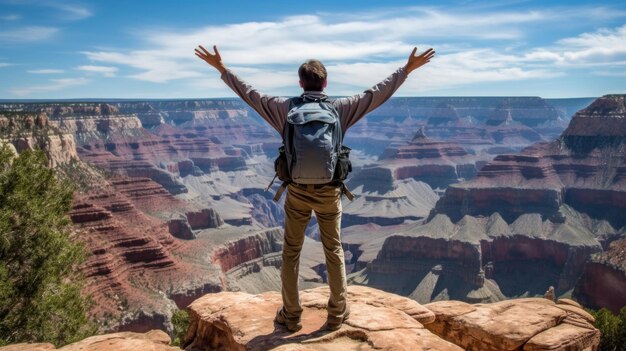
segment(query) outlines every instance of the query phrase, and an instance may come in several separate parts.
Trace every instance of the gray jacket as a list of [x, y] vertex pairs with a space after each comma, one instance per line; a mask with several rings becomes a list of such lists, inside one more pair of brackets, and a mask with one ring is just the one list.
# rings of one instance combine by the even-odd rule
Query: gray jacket
[[[402, 66], [384, 80], [362, 93], [353, 96], [336, 99], [332, 102], [340, 116], [342, 128], [344, 133], [365, 115], [378, 107], [393, 95], [406, 79], [407, 75]], [[228, 69], [221, 78], [229, 87], [275, 129], [282, 135], [289, 108], [289, 98], [272, 96], [261, 93], [252, 87]], [[316, 98], [327, 96], [324, 92], [316, 91], [304, 91], [306, 95]]]

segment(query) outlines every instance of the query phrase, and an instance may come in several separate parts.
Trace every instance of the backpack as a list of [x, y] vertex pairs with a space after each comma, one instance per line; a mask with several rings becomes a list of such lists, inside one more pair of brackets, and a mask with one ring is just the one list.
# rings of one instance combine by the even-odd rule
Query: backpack
[[[275, 197], [275, 202], [279, 199], [287, 184], [294, 183], [309, 185], [336, 182], [342, 186], [342, 190], [351, 200], [352, 196], [342, 183], [352, 169], [349, 154], [351, 149], [343, 145], [343, 135], [339, 115], [334, 107], [326, 98], [314, 99], [304, 95], [290, 100], [290, 106], [283, 132], [283, 144], [279, 149], [279, 155], [275, 161], [276, 176], [284, 182]], [[273, 185], [273, 179], [268, 189]]]

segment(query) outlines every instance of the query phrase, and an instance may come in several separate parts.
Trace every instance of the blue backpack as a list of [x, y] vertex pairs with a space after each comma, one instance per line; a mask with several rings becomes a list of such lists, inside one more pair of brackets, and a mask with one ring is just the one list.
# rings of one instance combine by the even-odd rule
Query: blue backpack
[[343, 133], [338, 112], [326, 98], [314, 99], [304, 95], [290, 100], [290, 106], [283, 132], [283, 144], [279, 149], [279, 155], [275, 162], [276, 177], [283, 181], [283, 184], [277, 193], [275, 198], [276, 202], [288, 184], [293, 183], [306, 185], [325, 184], [335, 182], [342, 187], [343, 191], [351, 200], [352, 196], [342, 183], [352, 169], [349, 157], [350, 148], [343, 145]]

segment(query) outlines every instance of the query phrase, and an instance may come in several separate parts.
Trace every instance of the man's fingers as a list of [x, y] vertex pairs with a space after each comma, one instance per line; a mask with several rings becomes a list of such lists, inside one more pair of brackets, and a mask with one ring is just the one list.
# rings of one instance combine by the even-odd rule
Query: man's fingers
[[213, 45], [213, 47], [215, 54], [218, 58], [222, 58], [221, 57], [219, 53], [218, 49], [216, 45]]
[[416, 48], [415, 46], [410, 55], [410, 57], [414, 57], [417, 50], [417, 46]]
[[206, 56], [211, 56], [211, 54], [201, 45], [199, 45], [199, 46]]
[[202, 57], [202, 56], [206, 56], [205, 54], [201, 52], [197, 49], [193, 50], [195, 51], [195, 54]]
[[428, 50], [420, 55], [420, 57], [426, 58], [430, 59], [430, 58], [434, 57], [435, 53], [435, 51], [431, 49]]
[[434, 55], [435, 51], [431, 48], [429, 48], [429, 49], [423, 52], [420, 56], [433, 55]]
[[207, 61], [205, 57], [203, 55], [196, 53], [195, 54], [195, 55], [202, 59], [202, 60], [206, 62]]

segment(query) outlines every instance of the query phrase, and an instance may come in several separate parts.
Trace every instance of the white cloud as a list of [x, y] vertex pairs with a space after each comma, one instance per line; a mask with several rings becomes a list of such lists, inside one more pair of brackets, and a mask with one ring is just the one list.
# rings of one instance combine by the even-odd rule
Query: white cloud
[[[198, 78], [205, 75], [206, 69], [193, 53], [193, 49], [200, 43], [217, 43], [220, 47], [222, 55], [229, 65], [235, 65], [259, 68], [259, 65], [296, 65], [308, 58], [314, 57], [329, 62], [372, 61], [385, 61], [408, 55], [414, 44], [427, 38], [456, 36], [461, 38], [508, 39], [520, 37], [522, 32], [514, 26], [541, 20], [544, 14], [534, 11], [515, 13], [495, 13], [490, 16], [466, 13], [452, 13], [431, 8], [407, 8], [390, 18], [373, 15], [365, 21], [352, 17], [347, 20], [335, 19], [317, 15], [290, 16], [274, 22], [250, 22], [218, 26], [209, 26], [188, 31], [142, 31], [137, 34], [149, 49], [122, 51], [87, 51], [83, 52], [91, 61], [127, 66], [138, 71], [129, 77], [150, 82], [165, 82], [181, 79]], [[273, 72], [268, 78], [272, 81], [287, 81]], [[276, 86], [274, 82], [265, 86]]]
[[548, 63], [552, 63], [557, 66], [574, 67], [613, 66], [622, 66], [626, 65], [626, 25], [613, 29], [604, 28], [591, 33], [584, 33], [579, 36], [561, 39], [553, 47], [539, 48], [533, 50], [523, 57], [528, 61], [544, 61]]
[[50, 3], [46, 5], [58, 9], [64, 12], [66, 19], [71, 20], [78, 20], [87, 18], [93, 16], [92, 11], [85, 7], [81, 5], [76, 4], [56, 3]]
[[14, 64], [4, 62], [0, 62], [0, 68], [5, 67], [13, 66]]
[[101, 74], [106, 77], [114, 77], [119, 69], [117, 67], [105, 66], [84, 65], [76, 68], [78, 70], [79, 70], [92, 73], [96, 73]]
[[[4, 3], [15, 5], [20, 5], [44, 7], [52, 8], [60, 11], [55, 14], [55, 18], [65, 20], [78, 20], [87, 18], [93, 16], [93, 12], [87, 7], [74, 0], [66, 1], [68, 0], [48, 0], [44, 1], [36, 0], [3, 0]], [[22, 16], [18, 15], [17, 20]]]
[[75, 86], [84, 85], [90, 82], [88, 79], [81, 77], [77, 78], [69, 78], [51, 79], [50, 84], [18, 88], [11, 89], [10, 92], [15, 95], [21, 97], [30, 96], [33, 94], [45, 92], [54, 92], [70, 87]]
[[9, 21], [14, 21], [18, 20], [22, 18], [22, 16], [17, 14], [7, 14], [9, 15], [0, 16], [1, 21], [2, 20]]
[[63, 73], [66, 71], [59, 69], [39, 69], [35, 70], [29, 70], [26, 72], [33, 74], [58, 74]]
[[415, 44], [422, 50], [432, 46], [439, 51], [435, 59], [415, 74], [431, 77], [426, 80], [411, 79], [403, 89], [408, 94], [429, 90], [486, 82], [516, 81], [549, 78], [565, 74], [568, 65], [578, 65], [584, 62], [613, 65], [620, 59], [626, 43], [626, 26], [558, 41], [552, 46], [528, 48], [528, 36], [539, 27], [580, 20], [599, 21], [606, 17], [617, 18], [626, 16], [625, 12], [599, 6], [595, 8], [543, 9], [539, 11], [502, 11], [495, 7], [464, 12], [454, 9], [430, 7], [407, 7], [378, 12], [341, 14], [336, 13], [289, 16], [277, 21], [249, 22], [182, 30], [143, 30], [135, 33], [144, 44], [142, 49], [116, 50], [87, 50], [82, 52], [91, 62], [129, 67], [131, 73], [128, 77], [143, 81], [163, 83], [182, 79], [190, 87], [222, 92], [215, 83], [206, 83], [213, 69], [193, 54], [193, 49], [200, 43], [212, 52], [212, 45], [217, 43], [225, 63], [256, 87], [273, 93], [289, 91], [297, 82], [296, 69], [307, 58], [318, 58], [327, 64], [330, 84], [338, 89], [334, 94], [350, 94], [370, 86], [403, 64]]
[[51, 38], [59, 31], [58, 28], [53, 27], [35, 26], [28, 26], [26, 27], [16, 28], [3, 31], [0, 31], [0, 41], [9, 42], [33, 42], [46, 40]]

